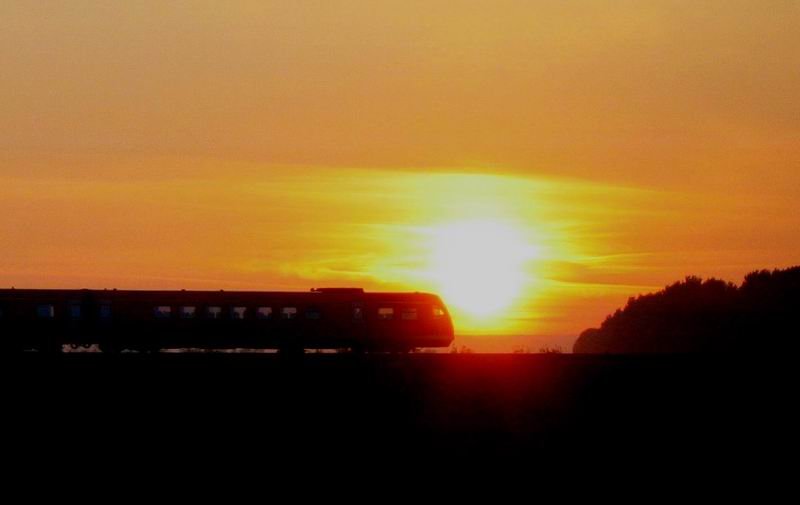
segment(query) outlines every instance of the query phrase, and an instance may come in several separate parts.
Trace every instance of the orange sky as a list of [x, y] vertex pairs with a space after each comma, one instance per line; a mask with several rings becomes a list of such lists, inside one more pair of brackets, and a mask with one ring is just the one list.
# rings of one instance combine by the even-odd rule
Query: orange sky
[[512, 304], [485, 321], [454, 308], [461, 343], [482, 351], [557, 345], [569, 350], [576, 335], [637, 293], [652, 290], [690, 273], [738, 280], [747, 270], [800, 264], [800, 36], [800, 4], [793, 1], [563, 1], [203, 2], [31, 2], [10, 0], [0, 3], [0, 286], [300, 289], [323, 285], [359, 285], [369, 289], [446, 290], [433, 266], [437, 237], [459, 223], [480, 220], [509, 227], [532, 254], [519, 261], [521, 283]]

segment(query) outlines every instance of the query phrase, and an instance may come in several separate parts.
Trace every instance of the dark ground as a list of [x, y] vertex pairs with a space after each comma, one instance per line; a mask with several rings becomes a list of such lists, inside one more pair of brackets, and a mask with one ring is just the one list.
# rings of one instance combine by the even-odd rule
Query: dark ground
[[292, 456], [307, 470], [353, 455], [375, 462], [413, 457], [417, 464], [491, 464], [502, 461], [554, 462], [568, 460], [573, 464], [594, 465], [613, 457], [644, 464], [670, 459], [681, 464], [750, 465], [789, 451], [788, 438], [796, 430], [791, 412], [795, 401], [796, 368], [773, 357], [694, 356], [484, 355], [419, 354], [401, 355], [336, 355], [308, 354], [290, 359], [276, 355], [238, 354], [174, 354], [134, 355], [68, 354], [51, 356], [29, 353], [1, 358], [6, 439], [24, 443], [21, 453], [33, 466], [45, 461], [66, 466], [76, 454], [90, 455], [97, 462], [145, 457], [150, 463], [169, 466], [174, 459], [192, 464], [227, 466], [243, 456], [260, 461]]

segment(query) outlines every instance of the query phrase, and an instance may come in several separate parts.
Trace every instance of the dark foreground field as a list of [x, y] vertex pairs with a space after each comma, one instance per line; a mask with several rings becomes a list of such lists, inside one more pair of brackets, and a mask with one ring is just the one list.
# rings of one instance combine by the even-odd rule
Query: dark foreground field
[[529, 461], [547, 462], [552, 457], [595, 464], [610, 456], [650, 461], [668, 457], [694, 463], [705, 460], [730, 461], [783, 452], [790, 431], [790, 407], [794, 402], [795, 368], [761, 357], [522, 355], [333, 355], [309, 354], [289, 359], [274, 355], [220, 354], [174, 354], [136, 355], [66, 354], [54, 357], [30, 353], [3, 357], [2, 376], [6, 436], [37, 448], [31, 457], [41, 462], [42, 449], [57, 449], [66, 461], [89, 446], [101, 458], [131, 454], [162, 460], [164, 451], [200, 462], [214, 454], [212, 464], [225, 466], [242, 453], [259, 461], [287, 454], [300, 455], [308, 468], [357, 453], [381, 460], [412, 456], [419, 462], [434, 463], [440, 459], [486, 462], [513, 454]]

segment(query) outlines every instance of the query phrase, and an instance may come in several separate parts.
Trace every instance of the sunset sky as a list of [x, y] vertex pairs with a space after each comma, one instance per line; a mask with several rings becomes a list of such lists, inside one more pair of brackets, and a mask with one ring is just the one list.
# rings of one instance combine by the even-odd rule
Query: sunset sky
[[300, 290], [321, 286], [360, 286], [370, 290], [423, 290], [441, 293], [454, 315], [459, 343], [481, 351], [511, 351], [514, 347], [571, 346], [576, 336], [637, 293], [652, 291], [689, 274], [739, 281], [748, 270], [800, 264], [800, 2], [791, 0], [725, 1], [332, 1], [3, 1], [0, 5], [0, 286]]

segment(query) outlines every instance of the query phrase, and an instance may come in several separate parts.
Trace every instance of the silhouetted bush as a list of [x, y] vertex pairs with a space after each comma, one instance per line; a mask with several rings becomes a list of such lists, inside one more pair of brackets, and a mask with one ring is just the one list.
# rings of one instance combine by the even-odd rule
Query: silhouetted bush
[[800, 335], [800, 266], [784, 270], [758, 271], [748, 274], [741, 286], [715, 279], [703, 280], [697, 277], [688, 277], [683, 281], [675, 283], [656, 293], [641, 295], [630, 299], [625, 307], [608, 316], [599, 328], [586, 329], [578, 338], [573, 349], [576, 353], [668, 353], [778, 351], [797, 348]]
[[466, 346], [462, 345], [461, 346], [453, 345], [450, 349], [450, 353], [453, 354], [473, 354], [473, 350], [470, 348]]
[[557, 345], [555, 346], [545, 346], [540, 348], [538, 352], [541, 354], [562, 354], [563, 352], [562, 347]]

